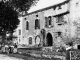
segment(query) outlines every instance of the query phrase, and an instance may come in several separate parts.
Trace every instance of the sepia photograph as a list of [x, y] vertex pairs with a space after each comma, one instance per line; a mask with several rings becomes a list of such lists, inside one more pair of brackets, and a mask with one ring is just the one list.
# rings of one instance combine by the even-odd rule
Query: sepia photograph
[[0, 0], [0, 60], [80, 60], [80, 0]]

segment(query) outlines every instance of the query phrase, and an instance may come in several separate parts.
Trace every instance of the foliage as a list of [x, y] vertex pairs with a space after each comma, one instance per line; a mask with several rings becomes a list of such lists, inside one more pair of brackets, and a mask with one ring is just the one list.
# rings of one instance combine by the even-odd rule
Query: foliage
[[0, 26], [1, 30], [0, 31], [4, 31], [5, 30], [10, 32], [14, 31], [17, 27], [17, 25], [19, 24], [18, 15], [17, 17], [18, 13], [17, 12], [12, 9], [12, 8], [5, 5], [4, 4], [3, 2], [0, 2]]
[[11, 6], [9, 7], [13, 7], [15, 11], [16, 10], [17, 12], [21, 12], [26, 11], [27, 12], [30, 8], [30, 7], [35, 5], [39, 0], [6, 0], [5, 4]]
[[[14, 31], [17, 27], [19, 23], [19, 18], [18, 20], [19, 15], [17, 15], [21, 12], [27, 11], [25, 12], [27, 12], [33, 4], [34, 6], [38, 0], [1, 0], [0, 3], [0, 35], [2, 35], [3, 40], [5, 40], [6, 34], [7, 33], [13, 33]], [[11, 34], [11, 36], [12, 36], [12, 35]]]
[[2, 1], [1, 3], [0, 1], [0, 33], [2, 36], [2, 40], [4, 41], [6, 37], [6, 33], [13, 33], [14, 31], [17, 27], [19, 23], [18, 14], [14, 9], [13, 11], [13, 8], [7, 5], [4, 5], [6, 4]]

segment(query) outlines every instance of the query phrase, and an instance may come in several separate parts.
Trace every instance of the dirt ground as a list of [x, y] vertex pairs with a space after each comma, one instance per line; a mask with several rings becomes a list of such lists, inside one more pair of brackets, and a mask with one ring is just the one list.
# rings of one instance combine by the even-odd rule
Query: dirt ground
[[[16, 60], [20, 59], [25, 60], [59, 60], [61, 59], [51, 58], [53, 59], [48, 58], [44, 58], [34, 57], [27, 55], [23, 54], [25, 55], [17, 54], [1, 54], [4, 55], [10, 58], [13, 57], [13, 60], [15, 59]], [[4, 57], [3, 55], [2, 57]], [[0, 60], [1, 60], [1, 59], [0, 58]], [[6, 60], [6, 59], [5, 58], [5, 60]], [[8, 60], [9, 60], [9, 59], [8, 58]]]

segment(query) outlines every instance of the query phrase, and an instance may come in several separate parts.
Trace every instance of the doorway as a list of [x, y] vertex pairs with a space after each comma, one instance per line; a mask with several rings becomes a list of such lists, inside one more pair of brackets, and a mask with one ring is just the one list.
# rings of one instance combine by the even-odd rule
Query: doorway
[[51, 33], [48, 33], [46, 37], [47, 42], [47, 46], [52, 46], [53, 44], [53, 39]]

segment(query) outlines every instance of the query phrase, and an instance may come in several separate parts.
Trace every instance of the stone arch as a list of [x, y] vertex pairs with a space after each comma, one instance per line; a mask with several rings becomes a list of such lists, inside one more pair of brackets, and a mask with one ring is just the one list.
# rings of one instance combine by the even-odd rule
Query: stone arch
[[38, 34], [35, 38], [35, 44], [40, 44], [41, 40], [40, 36]]
[[51, 33], [47, 33], [46, 37], [47, 45], [48, 46], [52, 46], [53, 44], [53, 38]]

